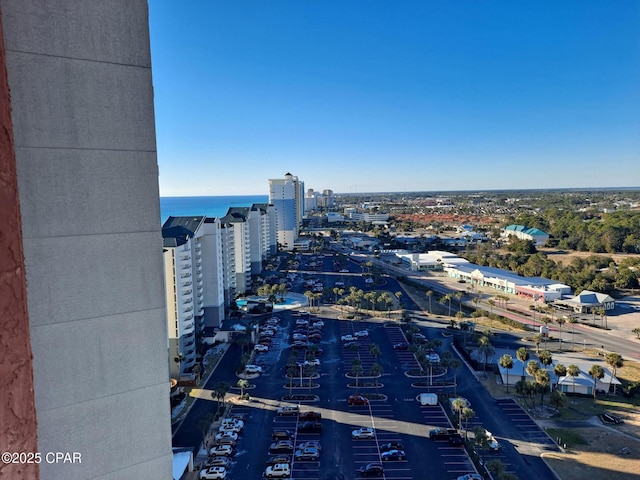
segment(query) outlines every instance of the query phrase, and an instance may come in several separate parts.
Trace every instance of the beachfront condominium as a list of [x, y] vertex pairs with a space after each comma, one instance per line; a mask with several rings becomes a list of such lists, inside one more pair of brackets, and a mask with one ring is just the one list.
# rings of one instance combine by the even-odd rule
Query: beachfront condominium
[[220, 219], [223, 227], [232, 232], [234, 251], [234, 265], [236, 294], [244, 294], [251, 288], [252, 284], [251, 277], [252, 273], [251, 266], [251, 233], [250, 228], [251, 222], [251, 218], [257, 216], [257, 212], [253, 211], [248, 207], [233, 207], [228, 210], [226, 215]]
[[[0, 287], [0, 452], [41, 452], [41, 460], [26, 464], [0, 463], [0, 478], [50, 480], [172, 478], [172, 462], [166, 317], [162, 271], [159, 197], [147, 0], [112, 2], [65, 0], [0, 0], [0, 176], [2, 180], [0, 195], [0, 269], [4, 274]], [[66, 456], [55, 462], [55, 451]]]
[[167, 310], [169, 365], [171, 376], [176, 379], [193, 380], [198, 372], [193, 370], [197, 363], [197, 354], [201, 352], [202, 340], [205, 328], [219, 328], [225, 317], [225, 278], [224, 271], [227, 266], [224, 260], [222, 243], [226, 232], [218, 218], [208, 218], [204, 216], [190, 216], [188, 217], [168, 217], [162, 229], [165, 291]]
[[280, 249], [287, 251], [293, 250], [295, 242], [298, 236], [300, 227], [304, 213], [304, 182], [300, 181], [297, 176], [287, 173], [283, 179], [269, 179], [269, 203], [275, 206], [277, 241]]

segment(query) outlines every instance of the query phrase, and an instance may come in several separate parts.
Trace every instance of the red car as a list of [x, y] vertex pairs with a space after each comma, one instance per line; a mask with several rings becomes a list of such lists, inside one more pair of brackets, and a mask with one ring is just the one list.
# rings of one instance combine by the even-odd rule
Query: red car
[[351, 405], [367, 405], [369, 402], [369, 400], [361, 395], [352, 395], [348, 397], [348, 404]]
[[309, 411], [307, 412], [303, 412], [299, 414], [300, 421], [309, 421], [320, 420], [322, 417], [321, 413], [314, 411]]

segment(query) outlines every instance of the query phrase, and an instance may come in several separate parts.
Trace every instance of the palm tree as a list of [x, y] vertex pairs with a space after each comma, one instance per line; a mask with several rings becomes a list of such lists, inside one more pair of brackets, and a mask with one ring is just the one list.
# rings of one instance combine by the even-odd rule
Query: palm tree
[[373, 363], [370, 368], [370, 374], [374, 377], [375, 377], [376, 386], [378, 385], [379, 381], [378, 377], [382, 374], [383, 370], [383, 368], [380, 364], [376, 363]]
[[552, 364], [553, 360], [551, 353], [547, 350], [543, 350], [545, 351], [540, 352], [539, 357], [540, 362], [545, 366], [545, 368]]
[[488, 362], [489, 357], [495, 353], [495, 349], [491, 343], [490, 339], [486, 336], [481, 336], [478, 341], [478, 352], [483, 355], [484, 359], [484, 363], [483, 372], [486, 372], [486, 366]]
[[362, 363], [360, 359], [355, 357], [352, 361], [352, 366], [351, 373], [355, 376], [356, 384], [356, 391], [359, 387], [359, 377], [362, 373], [363, 372]]
[[475, 411], [472, 409], [468, 407], [464, 407], [462, 410], [461, 415], [461, 419], [465, 419], [465, 439], [467, 439], [468, 427], [468, 420], [474, 417], [475, 417]]
[[572, 329], [572, 351], [575, 351], [575, 323], [577, 323], [576, 317], [570, 316], [567, 321], [571, 325]]
[[539, 354], [539, 347], [542, 341], [542, 336], [539, 332], [538, 334], [535, 334], [532, 338], [533, 341], [536, 346], [536, 354]]
[[178, 386], [180, 383], [180, 379], [182, 375], [181, 366], [182, 361], [186, 358], [185, 357], [182, 353], [178, 353], [178, 355], [174, 358], [174, 362], [178, 363]]
[[[611, 352], [605, 355], [605, 360], [607, 364], [611, 367], [612, 371], [610, 379], [609, 390], [610, 392], [612, 383], [617, 371], [617, 368], [623, 367], [623, 359], [619, 354]], [[616, 386], [614, 386], [614, 396], [616, 392]]]
[[459, 426], [460, 430], [462, 427], [462, 413], [463, 409], [467, 407], [467, 403], [465, 399], [461, 398], [456, 398], [452, 401], [451, 405], [454, 412], [458, 414]]
[[556, 319], [556, 323], [558, 324], [559, 328], [559, 346], [561, 352], [562, 350], [562, 327], [566, 320], [564, 318], [560, 317]]
[[227, 382], [220, 382], [215, 386], [211, 395], [213, 398], [217, 400], [218, 404], [217, 408], [216, 415], [218, 415], [224, 404], [224, 400], [226, 395], [230, 388], [230, 384]]
[[453, 370], [454, 374], [454, 395], [458, 394], [457, 393], [457, 369], [461, 367], [462, 364], [460, 360], [456, 359], [452, 359], [450, 363], [450, 366]]
[[576, 365], [572, 364], [567, 367], [567, 373], [572, 379], [572, 393], [576, 394], [575, 393], [575, 378], [579, 376], [580, 372], [580, 368]]
[[596, 364], [592, 365], [589, 371], [589, 375], [593, 378], [594, 383], [593, 392], [594, 401], [596, 400], [597, 386], [597, 380], [603, 378], [604, 374], [604, 369], [599, 365], [594, 365]]
[[640, 328], [636, 327], [637, 328], [632, 329], [632, 333], [636, 334], [638, 340], [639, 338], [640, 340]]
[[526, 371], [531, 377], [535, 379], [536, 373], [540, 370], [540, 366], [538, 362], [534, 360], [530, 360], [527, 365]]
[[448, 302], [448, 315], [450, 318], [451, 314], [451, 308], [452, 294], [446, 294], [446, 295], [441, 298], [447, 302]]
[[369, 352], [374, 358], [374, 360], [377, 360], [378, 356], [381, 354], [381, 350], [379, 346], [377, 344], [373, 343], [369, 345]]
[[556, 377], [558, 377], [558, 381], [560, 381], [560, 377], [566, 377], [567, 375], [567, 367], [560, 363], [556, 363], [556, 364], [553, 368], [553, 372]]
[[432, 301], [433, 291], [429, 290], [428, 289], [425, 293], [428, 298], [429, 302], [429, 313], [432, 314]]
[[541, 397], [541, 403], [540, 405], [542, 409], [544, 404], [543, 400], [547, 389], [549, 389], [550, 383], [550, 376], [548, 370], [537, 370], [535, 376], [535, 380], [538, 387], [540, 391]]
[[237, 383], [237, 387], [240, 388], [240, 397], [243, 398], [244, 398], [245, 389], [249, 386], [249, 384], [248, 380], [244, 379], [240, 379]]
[[454, 296], [458, 301], [459, 306], [458, 311], [462, 311], [461, 308], [461, 300], [464, 294], [460, 291], [459, 291], [455, 293]]
[[530, 358], [528, 349], [525, 347], [521, 347], [516, 351], [516, 355], [518, 359], [518, 360], [522, 362], [522, 380], [526, 379], [525, 378], [525, 373], [524, 375], [525, 369], [525, 362]]
[[513, 368], [514, 365], [512, 356], [508, 354], [504, 354], [499, 360], [500, 366], [506, 370], [507, 378], [507, 394], [509, 391], [509, 370]]

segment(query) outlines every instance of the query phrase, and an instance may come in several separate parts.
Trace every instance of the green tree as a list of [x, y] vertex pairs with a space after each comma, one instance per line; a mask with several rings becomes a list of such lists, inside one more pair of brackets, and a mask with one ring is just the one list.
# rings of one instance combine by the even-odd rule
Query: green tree
[[570, 376], [572, 380], [572, 393], [576, 394], [575, 393], [575, 378], [579, 376], [580, 372], [580, 368], [576, 365], [572, 364], [567, 367], [567, 372], [568, 376]]
[[432, 301], [433, 291], [429, 290], [428, 289], [425, 293], [429, 301], [429, 313], [432, 314]]
[[637, 327], [632, 329], [632, 333], [636, 334], [638, 340], [639, 338], [640, 340], [640, 328]]
[[550, 395], [549, 401], [552, 406], [558, 410], [562, 408], [567, 405], [567, 400], [566, 395], [562, 392], [558, 390], [553, 390]]
[[539, 354], [539, 348], [541, 343], [543, 339], [542, 334], [538, 334], [540, 333], [533, 335], [532, 339], [536, 347], [536, 354]]
[[501, 367], [505, 369], [506, 370], [507, 380], [507, 394], [509, 391], [509, 371], [513, 368], [514, 364], [512, 356], [508, 354], [503, 354], [500, 358], [499, 362]]
[[245, 389], [249, 386], [249, 384], [248, 380], [244, 379], [239, 379], [236, 385], [240, 390], [240, 397], [243, 398], [244, 398]]
[[550, 376], [548, 370], [538, 369], [535, 374], [535, 380], [537, 385], [540, 392], [540, 405], [542, 409], [544, 402], [544, 396], [547, 391], [550, 387]]
[[359, 387], [359, 376], [363, 373], [363, 369], [361, 360], [358, 358], [354, 358], [352, 361], [352, 365], [351, 374], [355, 377], [356, 383], [356, 391]]
[[553, 359], [551, 353], [547, 350], [543, 350], [545, 351], [540, 352], [539, 357], [540, 363], [545, 366], [545, 368], [551, 365], [552, 365]]
[[525, 378], [525, 363], [528, 359], [529, 361], [530, 355], [528, 349], [525, 347], [520, 347], [516, 352], [516, 356], [521, 363], [522, 361], [522, 380], [526, 379]]
[[478, 352], [483, 356], [484, 360], [484, 364], [483, 371], [486, 372], [486, 368], [489, 358], [495, 353], [495, 349], [491, 343], [490, 339], [486, 336], [483, 336], [478, 339]]
[[[606, 363], [610, 366], [612, 370], [611, 374], [609, 387], [609, 391], [611, 391], [611, 387], [612, 385], [613, 379], [616, 375], [617, 369], [623, 366], [623, 360], [621, 356], [617, 353], [612, 352], [605, 355], [605, 359]], [[614, 385], [614, 396], [616, 392], [616, 387]]]
[[594, 401], [596, 400], [597, 386], [597, 381], [602, 378], [604, 377], [604, 369], [599, 365], [594, 365], [596, 364], [592, 365], [589, 371], [589, 374], [593, 379], [594, 384], [593, 389], [593, 393]]

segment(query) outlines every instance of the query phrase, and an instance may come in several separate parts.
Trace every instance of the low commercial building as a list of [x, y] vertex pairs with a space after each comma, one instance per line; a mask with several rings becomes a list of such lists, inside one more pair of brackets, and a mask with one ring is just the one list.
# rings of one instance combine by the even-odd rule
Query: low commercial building
[[549, 239], [549, 235], [545, 232], [536, 228], [531, 228], [521, 225], [509, 225], [502, 230], [501, 237], [507, 239], [511, 236], [514, 236], [520, 239], [533, 241], [536, 246], [543, 246]]
[[580, 293], [572, 298], [564, 299], [562, 303], [570, 307], [577, 313], [592, 313], [603, 308], [606, 311], [615, 309], [615, 300], [607, 294], [584, 290]]

